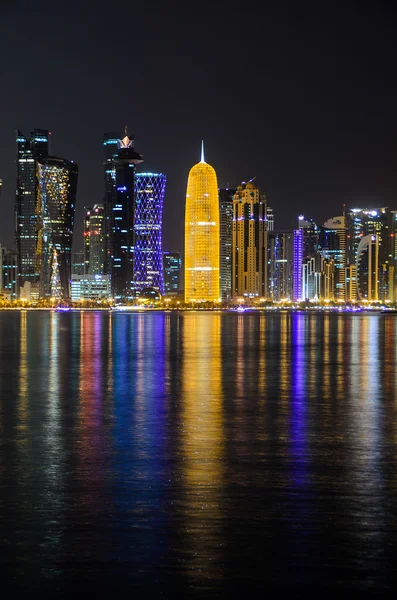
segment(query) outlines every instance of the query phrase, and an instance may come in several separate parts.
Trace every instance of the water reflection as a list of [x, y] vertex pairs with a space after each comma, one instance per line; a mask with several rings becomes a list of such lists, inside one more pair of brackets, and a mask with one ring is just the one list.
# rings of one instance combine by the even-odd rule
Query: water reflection
[[194, 585], [198, 585], [200, 581], [218, 579], [222, 577], [221, 551], [222, 541], [222, 514], [220, 509], [223, 481], [223, 404], [221, 378], [221, 346], [220, 341], [221, 317], [218, 313], [210, 320], [204, 316], [195, 314], [189, 321], [188, 327], [184, 326], [183, 343], [183, 380], [182, 413], [183, 414], [181, 447], [182, 457], [182, 492], [184, 496], [183, 509], [184, 516], [183, 541], [187, 554], [186, 564], [187, 576]]
[[42, 578], [59, 586], [72, 579], [95, 581], [98, 585], [125, 579], [138, 585], [147, 582], [164, 588], [169, 584], [210, 597], [226, 587], [242, 590], [252, 580], [256, 592], [276, 583], [349, 586], [364, 585], [377, 590], [392, 583], [397, 535], [395, 518], [397, 481], [397, 319], [391, 315], [231, 314], [190, 312], [185, 314], [153, 313], [143, 314], [0, 312], [0, 553], [3, 568], [16, 580], [28, 583]]

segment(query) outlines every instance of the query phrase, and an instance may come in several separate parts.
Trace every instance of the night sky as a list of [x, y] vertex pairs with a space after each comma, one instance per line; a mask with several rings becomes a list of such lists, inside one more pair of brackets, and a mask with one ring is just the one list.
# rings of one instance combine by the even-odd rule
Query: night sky
[[85, 0], [65, 2], [14, 1], [0, 8], [0, 175], [4, 183], [1, 201], [0, 242], [14, 248], [13, 213], [15, 178], [15, 128], [28, 135], [34, 127], [47, 128], [52, 132], [52, 154], [77, 161], [80, 169], [74, 248], [81, 248], [83, 206], [103, 201], [102, 141], [103, 131], [122, 131], [125, 123], [136, 136], [136, 149], [145, 156], [144, 170], [166, 172], [168, 179], [164, 217], [164, 250], [182, 250], [185, 192], [188, 171], [199, 159], [201, 138], [205, 140], [206, 160], [216, 169], [220, 186], [232, 185], [254, 177], [275, 210], [276, 229], [292, 228], [300, 211], [320, 223], [342, 211], [343, 202], [349, 207], [368, 205], [397, 207], [397, 17], [389, 2], [262, 2], [155, 2], [97, 2]]

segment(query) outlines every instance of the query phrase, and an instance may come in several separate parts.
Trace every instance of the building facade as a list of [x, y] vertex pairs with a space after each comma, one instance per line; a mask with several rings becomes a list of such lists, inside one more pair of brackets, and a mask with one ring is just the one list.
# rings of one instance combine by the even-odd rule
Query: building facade
[[37, 218], [37, 197], [38, 189], [37, 168], [38, 160], [49, 156], [49, 131], [44, 129], [36, 129], [32, 131], [30, 139], [26, 137], [18, 129], [16, 138], [17, 148], [17, 155], [16, 159], [17, 169], [17, 180], [15, 210], [15, 220], [16, 228], [15, 232], [18, 261], [18, 286], [23, 286], [25, 282], [30, 282], [32, 286], [38, 286], [39, 280], [39, 274], [36, 255], [38, 227]]
[[71, 265], [72, 261], [71, 253], [77, 188], [78, 168], [75, 163], [54, 157], [41, 157], [37, 162], [37, 180], [38, 184], [36, 213], [37, 217], [37, 244], [36, 251], [38, 271], [40, 275], [40, 297], [52, 297], [64, 300], [70, 296]]
[[233, 202], [233, 211], [232, 272], [233, 276], [232, 285], [232, 294], [234, 299], [245, 297], [266, 297], [267, 291], [267, 237], [266, 214], [266, 199], [260, 195], [259, 189], [252, 181], [238, 186]]
[[268, 231], [268, 292], [267, 296], [271, 301], [291, 300], [293, 295], [293, 259], [294, 243], [293, 232], [282, 232]]
[[357, 300], [361, 301], [365, 300], [371, 302], [379, 300], [379, 241], [377, 235], [367, 235], [361, 239], [357, 249], [356, 272]]
[[104, 207], [101, 203], [85, 209], [84, 226], [84, 273], [91, 275], [103, 275], [105, 272], [105, 263], [106, 249], [105, 244], [106, 240], [105, 235], [105, 218]]
[[134, 248], [133, 256], [134, 276], [134, 294], [139, 296], [146, 288], [152, 288], [161, 294], [164, 294], [162, 234], [163, 207], [166, 184], [166, 175], [157, 173], [135, 173], [135, 196], [134, 203], [135, 207], [134, 222], [134, 238], [133, 242]]
[[163, 254], [164, 289], [165, 296], [178, 297], [180, 293], [181, 254], [177, 252], [170, 252], [165, 251]]
[[220, 228], [220, 278], [221, 296], [222, 302], [227, 302], [231, 300], [232, 296], [232, 245], [233, 223], [233, 198], [236, 192], [236, 188], [219, 189]]
[[205, 162], [203, 149], [202, 148], [201, 161], [192, 167], [188, 177], [185, 211], [185, 266], [184, 270], [185, 282], [185, 302], [220, 302], [220, 233], [218, 187], [216, 173], [212, 166]]
[[335, 275], [333, 295], [335, 299], [344, 301], [346, 297], [346, 288], [345, 283], [347, 259], [346, 254], [346, 225], [344, 216], [339, 216], [328, 219], [320, 229], [319, 234], [319, 252], [322, 257], [329, 261], [333, 260], [335, 269]]
[[71, 297], [72, 301], [91, 300], [109, 300], [111, 295], [111, 289], [110, 276], [108, 275], [93, 274], [93, 275], [86, 274], [78, 275], [73, 273], [71, 283]]
[[18, 256], [16, 251], [10, 250], [0, 245], [0, 294], [10, 300], [14, 300], [18, 298]]

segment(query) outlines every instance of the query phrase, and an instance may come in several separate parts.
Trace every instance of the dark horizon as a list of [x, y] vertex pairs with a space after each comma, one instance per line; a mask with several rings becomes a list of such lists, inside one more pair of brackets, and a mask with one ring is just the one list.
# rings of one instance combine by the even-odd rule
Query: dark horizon
[[3, 180], [0, 243], [14, 248], [15, 130], [20, 129], [25, 135], [38, 126], [52, 131], [51, 153], [79, 164], [79, 178], [74, 249], [81, 249], [83, 207], [103, 201], [102, 135], [106, 131], [123, 131], [126, 123], [135, 136], [135, 147], [146, 159], [140, 170], [166, 173], [167, 183], [164, 210], [164, 250], [182, 251], [185, 191], [189, 169], [199, 161], [201, 140], [205, 142], [206, 159], [217, 171], [219, 187], [232, 186], [254, 177], [274, 210], [276, 230], [292, 229], [300, 212], [319, 223], [342, 212], [343, 206], [397, 206], [397, 178], [395, 142], [397, 135], [397, 104], [395, 12], [386, 2], [346, 2], [342, 8], [322, 7], [312, 2], [267, 4], [259, 9], [250, 1], [240, 8], [221, 2], [214, 5], [202, 3], [191, 19], [194, 4], [153, 3], [109, 10], [89, 0], [80, 1], [75, 10], [65, 11], [43, 0], [32, 6], [22, 0], [0, 10], [3, 26], [0, 49], [3, 83], [0, 98], [0, 176]]

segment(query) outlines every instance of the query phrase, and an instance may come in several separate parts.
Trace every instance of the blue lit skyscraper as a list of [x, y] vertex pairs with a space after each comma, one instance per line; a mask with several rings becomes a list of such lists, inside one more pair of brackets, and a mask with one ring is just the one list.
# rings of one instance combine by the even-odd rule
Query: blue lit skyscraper
[[162, 222], [163, 206], [166, 183], [166, 175], [159, 173], [135, 173], [135, 198], [134, 231], [134, 288], [137, 296], [146, 288], [153, 288], [162, 294], [164, 294], [162, 239]]

